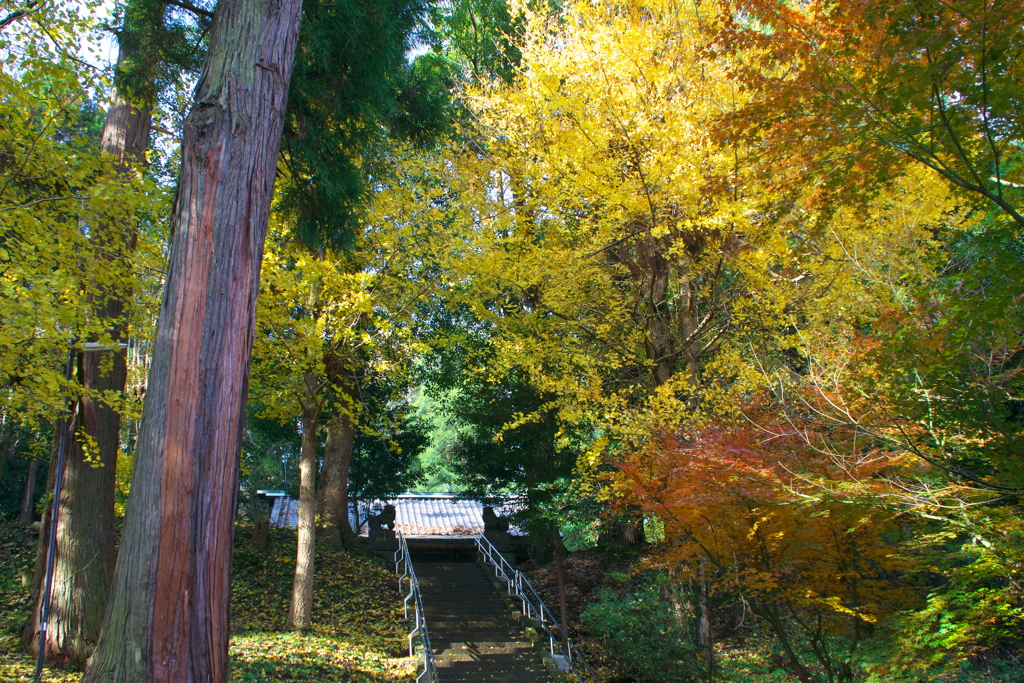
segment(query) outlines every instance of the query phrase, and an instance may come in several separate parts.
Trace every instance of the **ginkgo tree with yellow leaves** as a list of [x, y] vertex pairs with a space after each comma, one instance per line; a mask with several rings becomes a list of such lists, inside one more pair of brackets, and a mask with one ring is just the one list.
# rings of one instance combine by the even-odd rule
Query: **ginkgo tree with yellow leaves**
[[[781, 186], [766, 174], [764, 147], [756, 134], [739, 140], [728, 135], [729, 123], [757, 95], [742, 78], [745, 68], [759, 58], [761, 45], [727, 52], [715, 49], [729, 7], [724, 4], [658, 2], [639, 4], [570, 3], [554, 16], [526, 11], [521, 62], [513, 80], [484, 83], [468, 95], [477, 137], [437, 170], [458, 198], [447, 217], [461, 226], [448, 263], [450, 278], [464, 285], [465, 301], [490, 330], [491, 361], [479, 372], [493, 381], [520, 371], [549, 399], [542, 411], [558, 410], [563, 448], [578, 447], [579, 427], [595, 428], [580, 465], [580, 492], [597, 488], [617, 508], [664, 516], [637, 496], [622, 472], [639, 472], [662, 456], [670, 473], [691, 441], [717, 428], [749, 439], [735, 427], [757, 396], [774, 396], [773, 379], [780, 372], [803, 377], [810, 359], [830, 345], [856, 353], [857, 331], [876, 323], [881, 312], [913, 306], [913, 288], [938, 274], [941, 242], [968, 229], [970, 209], [938, 174], [925, 168], [894, 169], [882, 185], [835, 202], [834, 176], [808, 174], [799, 185]], [[667, 555], [663, 564], [706, 587], [715, 581], [717, 556], [700, 548], [691, 522], [668, 525], [672, 542], [689, 551]], [[849, 561], [875, 564], [893, 517], [908, 510], [897, 503], [865, 526], [865, 554]], [[812, 612], [825, 621], [856, 609], [837, 586], [824, 587]], [[713, 668], [707, 590], [698, 591], [700, 631], [707, 672]], [[879, 492], [867, 491], [862, 498], [821, 514], [858, 516]], [[864, 634], [857, 616], [850, 627], [825, 627], [831, 640], [852, 634], [853, 651]], [[700, 503], [688, 509], [676, 486], [673, 513], [700, 515]], [[807, 493], [779, 482], [773, 492], [798, 497]], [[846, 663], [816, 663], [842, 679]], [[822, 478], [843, 487], [843, 466]], [[504, 429], [538, 419], [539, 415], [517, 415]], [[657, 434], [684, 440], [683, 451], [666, 444]], [[805, 656], [794, 650], [787, 660], [797, 669]], [[838, 656], [831, 645], [822, 645], [825, 658]], [[792, 526], [779, 534], [807, 532]], [[707, 449], [713, 471], [716, 454]], [[789, 638], [785, 624], [777, 637]]]
[[914, 174], [873, 206], [849, 207], [833, 216], [814, 206], [815, 185], [803, 187], [794, 198], [759, 178], [757, 141], [724, 142], [717, 130], [749, 97], [734, 73], [750, 54], [717, 57], [711, 49], [717, 18], [712, 6], [683, 2], [613, 5], [572, 3], [556, 16], [528, 12], [520, 69], [513, 83], [495, 82], [469, 94], [479, 139], [443, 170], [456, 197], [461, 242], [453, 243], [450, 272], [467, 282], [477, 314], [494, 325], [499, 360], [493, 371], [522, 366], [538, 387], [557, 396], [562, 417], [569, 422], [594, 421], [624, 437], [647, 433], [651, 408], [664, 420], [703, 419], [729, 407], [737, 396], [761, 383], [758, 361], [745, 352], [755, 340], [774, 358], [800, 343], [795, 335], [804, 327], [824, 324], [836, 306], [862, 308], [868, 304], [852, 285], [859, 276], [846, 253], [893, 241], [901, 229], [923, 231], [953, 204], [934, 175]]
[[607, 6], [576, 2], [555, 18], [529, 13], [521, 70], [513, 84], [480, 88], [471, 101], [486, 151], [461, 157], [459, 171], [473, 179], [475, 191], [463, 195], [467, 244], [457, 267], [481, 290], [506, 299], [517, 315], [481, 311], [482, 316], [505, 319], [499, 341], [507, 363], [525, 366], [538, 386], [564, 397], [562, 414], [569, 420], [584, 420], [582, 405], [599, 406], [606, 418], [654, 389], [679, 397], [681, 409], [695, 410], [705, 398], [710, 381], [708, 364], [744, 306], [737, 281], [763, 270], [771, 239], [753, 218], [757, 207], [747, 173], [747, 150], [719, 145], [710, 135], [716, 120], [736, 106], [742, 93], [727, 77], [724, 66], [703, 56], [702, 15], [692, 3]]
[[[319, 423], [327, 403], [334, 398], [340, 415], [350, 427], [354, 413], [352, 392], [345, 380], [350, 364], [349, 353], [369, 340], [360, 325], [364, 317], [372, 314], [366, 290], [368, 279], [363, 273], [347, 268], [344, 261], [313, 253], [289, 241], [278, 224], [270, 236], [261, 275], [261, 292], [250, 394], [262, 407], [263, 415], [289, 420], [298, 412], [301, 416], [301, 444], [297, 572], [288, 622], [293, 629], [309, 628], [311, 615], [314, 559], [313, 549], [316, 508], [316, 469]], [[351, 438], [347, 438], [349, 457], [351, 453]]]
[[[16, 422], [29, 431], [51, 433], [51, 457], [63, 434], [68, 443], [57, 532], [58, 543], [46, 649], [54, 659], [82, 667], [99, 635], [115, 554], [115, 488], [126, 481], [126, 462], [117, 457], [121, 440], [117, 417], [138, 417], [140, 397], [124, 394], [125, 365], [116, 344], [130, 339], [144, 345], [152, 326], [153, 292], [162, 277], [161, 233], [152, 223], [166, 206], [166, 193], [143, 174], [127, 171], [101, 147], [102, 117], [93, 99], [103, 88], [102, 76], [68, 50], [96, 26], [95, 6], [51, 2], [10, 21], [0, 39], [6, 60], [0, 83], [3, 92], [0, 176], [0, 321], [0, 406], [5, 422]], [[34, 521], [31, 509], [38, 456], [30, 463], [23, 503], [22, 523]], [[24, 642], [35, 649], [38, 626], [38, 610], [25, 627]], [[41, 593], [44, 553], [37, 558], [33, 598]], [[104, 229], [112, 225], [131, 226], [131, 239]], [[75, 361], [71, 378], [65, 377], [66, 358], [74, 346]], [[77, 352], [85, 340], [111, 351]], [[58, 475], [50, 457], [49, 486]], [[44, 523], [42, 536], [45, 541], [50, 529]]]
[[[643, 439], [656, 421], [679, 425], [720, 411], [741, 386], [722, 382], [743, 369], [730, 362], [731, 342], [755, 325], [779, 330], [787, 325], [780, 301], [749, 293], [789, 264], [790, 249], [783, 235], [756, 220], [762, 200], [750, 179], [749, 148], [722, 144], [713, 137], [715, 123], [742, 103], [742, 88], [730, 80], [725, 64], [706, 55], [705, 18], [692, 3], [621, 4], [572, 3], [556, 16], [528, 12], [521, 65], [514, 82], [483, 85], [469, 98], [481, 140], [453, 163], [464, 242], [456, 246], [451, 268], [467, 281], [469, 305], [491, 329], [495, 357], [485, 373], [496, 378], [521, 370], [543, 395], [552, 397], [542, 410], [555, 410], [566, 429], [559, 430], [560, 446], [568, 448], [579, 428], [593, 428], [602, 435], [587, 445], [581, 467], [592, 476], [624, 439]], [[521, 415], [507, 429], [539, 417]]]
[[[397, 174], [389, 189], [361, 215], [355, 246], [350, 252], [314, 251], [297, 241], [289, 231], [287, 214], [279, 214], [273, 222], [263, 266], [250, 397], [263, 417], [287, 421], [301, 415], [301, 441], [298, 559], [289, 623], [292, 629], [309, 628], [313, 580], [315, 521], [319, 514], [327, 540], [337, 546], [356, 542], [348, 517], [348, 475], [358, 432], [376, 436], [397, 454], [402, 448], [377, 431], [382, 412], [396, 412], [383, 420], [399, 421], [401, 411], [371, 393], [375, 378], [386, 377], [391, 386], [400, 386], [415, 353], [423, 349], [411, 336], [411, 324], [418, 304], [435, 290], [435, 281], [422, 273], [437, 261], [436, 253], [443, 250], [442, 233], [430, 233], [430, 220], [415, 220], [422, 211], [416, 204], [418, 188]], [[317, 483], [318, 428], [326, 416], [327, 427], [322, 470]], [[413, 170], [417, 156], [411, 153], [405, 172]], [[400, 395], [390, 398], [400, 404]]]

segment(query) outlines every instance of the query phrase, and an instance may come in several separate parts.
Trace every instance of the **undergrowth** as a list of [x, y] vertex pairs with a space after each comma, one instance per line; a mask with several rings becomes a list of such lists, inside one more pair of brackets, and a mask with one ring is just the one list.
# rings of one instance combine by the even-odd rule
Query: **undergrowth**
[[[694, 595], [687, 595], [685, 584], [673, 588], [660, 573], [651, 571], [640, 553], [607, 552], [593, 548], [570, 553], [565, 557], [565, 579], [569, 633], [578, 651], [597, 672], [603, 683], [680, 683], [707, 678], [699, 666]], [[791, 683], [799, 680], [769, 626], [752, 613], [743, 599], [730, 601], [717, 594], [711, 594], [714, 611], [711, 625], [714, 641], [714, 682], [719, 683]], [[884, 649], [872, 662], [868, 648], [860, 666], [847, 680], [862, 683], [1023, 683], [1019, 662], [1012, 660], [1005, 663], [967, 662], [959, 666], [923, 668], [921, 676], [901, 678], [875, 674], [869, 669], [885, 656]], [[520, 567], [556, 616], [559, 611], [558, 585], [554, 562], [530, 562]], [[679, 610], [682, 623], [673, 623], [672, 610]], [[811, 679], [819, 683], [827, 680], [823, 674]]]
[[[305, 633], [283, 633], [291, 593], [296, 547], [295, 531], [271, 529], [266, 549], [251, 548], [249, 529], [238, 528], [233, 568], [230, 657], [233, 683], [300, 682], [335, 683], [388, 683], [413, 680], [415, 664], [405, 657], [405, 634], [401, 623], [402, 601], [389, 563], [362, 554], [335, 551], [324, 544], [318, 545], [312, 631]], [[0, 682], [30, 682], [36, 662], [18, 647], [21, 630], [31, 611], [29, 580], [34, 560], [36, 533], [14, 525], [0, 526]], [[80, 672], [46, 668], [42, 680], [53, 683], [74, 683], [80, 679]]]

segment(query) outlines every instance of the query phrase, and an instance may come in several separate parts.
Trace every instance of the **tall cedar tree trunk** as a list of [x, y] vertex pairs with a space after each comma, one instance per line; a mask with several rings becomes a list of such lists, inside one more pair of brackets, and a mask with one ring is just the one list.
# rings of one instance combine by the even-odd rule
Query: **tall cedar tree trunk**
[[317, 431], [322, 402], [317, 397], [317, 377], [312, 373], [306, 373], [304, 379], [304, 395], [302, 401], [302, 433], [299, 469], [300, 479], [297, 530], [297, 558], [287, 624], [290, 630], [304, 630], [310, 628], [313, 597], [315, 548], [316, 488]]
[[[58, 522], [56, 553], [45, 655], [58, 663], [84, 668], [100, 635], [115, 564], [114, 496], [120, 435], [120, 415], [107, 404], [93, 400], [87, 391], [80, 400], [78, 425], [94, 442], [97, 448], [88, 457], [79, 439], [69, 440]], [[115, 344], [127, 340], [126, 304], [131, 298], [131, 258], [137, 246], [137, 227], [131, 219], [119, 222], [102, 220], [92, 227], [90, 241], [103, 282], [94, 282], [88, 299], [94, 316], [101, 321]], [[144, 163], [150, 135], [153, 105], [135, 106], [121, 87], [113, 105], [107, 112], [100, 150], [115, 161], [115, 168], [124, 177]], [[80, 355], [79, 380], [90, 392], [122, 394], [127, 376], [126, 351], [120, 349]], [[120, 39], [118, 66], [130, 62], [140, 73], [147, 102], [151, 102], [156, 73], [156, 49], [137, 40]], [[162, 24], [166, 5], [152, 1], [130, 18], [124, 32], [150, 33]], [[31, 630], [38, 631], [39, 605], [32, 616]], [[27, 646], [33, 654], [38, 644], [35, 636]]]
[[230, 569], [239, 459], [259, 275], [288, 90], [299, 29], [301, 0], [220, 0], [212, 23], [207, 59], [196, 90], [196, 102], [185, 121], [181, 173], [173, 220], [174, 238], [139, 437], [124, 530], [103, 632], [82, 683], [225, 683], [228, 678]]
[[24, 485], [19, 518], [19, 524], [25, 526], [31, 525], [34, 520], [34, 502], [36, 483], [38, 476], [38, 459], [32, 458], [29, 462], [28, 469]]

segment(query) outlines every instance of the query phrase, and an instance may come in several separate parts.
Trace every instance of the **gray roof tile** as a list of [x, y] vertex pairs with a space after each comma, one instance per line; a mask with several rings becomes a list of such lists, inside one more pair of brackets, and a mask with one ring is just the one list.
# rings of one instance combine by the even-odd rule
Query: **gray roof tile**
[[[452, 495], [440, 494], [406, 494], [387, 501], [378, 501], [368, 504], [360, 504], [359, 516], [362, 523], [361, 533], [365, 533], [365, 520], [368, 511], [372, 513], [379, 512], [387, 502], [396, 507], [396, 528], [408, 537], [444, 537], [477, 535], [483, 531], [482, 511], [483, 505], [480, 501], [460, 499]], [[298, 502], [286, 497], [275, 499], [269, 525], [278, 528], [294, 528], [297, 524]], [[509, 504], [497, 507], [498, 514], [508, 514], [513, 507]], [[522, 532], [513, 526], [509, 531], [516, 536]], [[356, 519], [349, 519], [354, 528]]]

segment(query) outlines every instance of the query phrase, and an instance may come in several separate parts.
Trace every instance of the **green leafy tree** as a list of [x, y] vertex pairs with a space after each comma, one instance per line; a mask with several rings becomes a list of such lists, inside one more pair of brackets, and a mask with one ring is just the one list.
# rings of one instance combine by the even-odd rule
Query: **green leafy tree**
[[693, 632], [687, 628], [688, 617], [679, 613], [684, 610], [672, 584], [662, 574], [642, 574], [618, 590], [604, 588], [597, 599], [588, 606], [581, 616], [588, 630], [604, 640], [609, 651], [614, 652], [618, 661], [622, 662], [625, 673], [638, 679], [655, 683], [666, 683], [701, 680], [701, 673], [694, 664], [699, 660]]

